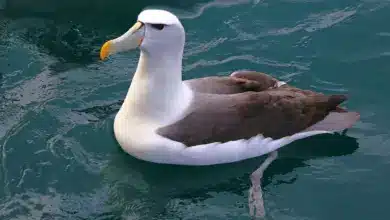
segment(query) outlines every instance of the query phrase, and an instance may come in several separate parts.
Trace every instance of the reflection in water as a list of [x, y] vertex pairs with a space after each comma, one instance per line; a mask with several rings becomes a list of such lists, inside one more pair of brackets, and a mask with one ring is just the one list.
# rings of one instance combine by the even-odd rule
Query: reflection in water
[[[342, 134], [337, 133], [332, 135], [323, 135], [315, 137], [307, 138], [309, 139], [300, 141], [310, 141], [317, 140], [317, 146], [314, 144], [306, 144], [303, 145], [312, 148], [322, 148], [323, 152], [328, 152], [328, 154], [321, 155], [322, 150], [307, 149], [316, 154], [311, 155], [314, 157], [321, 157], [340, 156], [349, 154], [354, 152], [358, 148], [358, 144], [355, 138], [351, 138], [346, 136], [347, 129], [340, 133]], [[252, 173], [250, 177], [252, 185], [249, 190], [248, 203], [251, 216], [258, 218], [264, 218], [266, 214], [264, 206], [262, 187], [262, 182], [263, 175], [267, 168], [276, 160], [279, 152], [275, 151], [270, 153], [261, 166]], [[331, 145], [326, 145], [326, 140], [323, 139], [325, 136], [336, 138], [343, 147], [339, 148], [334, 152], [331, 151], [328, 146], [333, 146]], [[294, 147], [290, 145], [296, 145], [299, 143], [297, 142], [285, 147], [281, 149], [285, 149], [288, 151], [294, 150]], [[296, 152], [301, 155], [304, 155], [304, 152]], [[297, 179], [293, 179], [289, 184], [290, 184]], [[293, 169], [296, 168], [293, 166], [289, 166]], [[344, 145], [341, 143], [350, 144], [348, 145]], [[318, 141], [322, 139], [323, 143]], [[330, 139], [334, 141], [336, 139]]]
[[260, 217], [265, 217], [265, 212], [261, 183], [262, 178], [265, 171], [277, 157], [278, 154], [277, 151], [272, 151], [269, 155], [261, 165], [261, 166], [252, 173], [250, 178], [252, 185], [249, 190], [248, 203], [249, 208], [249, 212], [251, 216]]
[[[252, 173], [264, 159], [264, 156], [247, 160], [237, 163], [203, 167], [193, 167], [155, 164], [138, 160], [119, 150], [116, 154], [112, 154], [112, 158], [103, 172], [111, 188], [110, 195], [110, 204], [115, 202], [115, 206], [124, 210], [132, 209], [130, 213], [140, 213], [140, 219], [152, 219], [157, 216], [166, 217], [163, 213], [169, 212], [169, 209], [174, 209], [174, 218], [195, 215], [181, 210], [186, 208], [187, 201], [196, 206], [201, 206], [208, 200], [214, 198], [213, 194], [223, 194], [227, 192], [240, 196], [245, 196], [246, 192], [255, 191], [260, 185], [258, 175], [253, 184], [248, 180]], [[351, 154], [357, 150], [358, 146], [356, 139], [339, 134], [317, 136], [298, 141], [279, 150], [278, 159], [273, 162], [265, 172], [260, 184], [264, 187], [270, 184], [274, 176], [283, 175], [294, 172], [297, 168], [307, 166], [305, 161], [313, 159], [341, 156]], [[292, 184], [299, 176], [286, 180], [278, 180], [273, 184]], [[260, 194], [248, 194], [248, 200], [251, 195], [257, 196], [255, 203], [261, 208]], [[134, 201], [143, 205], [134, 207]], [[242, 212], [242, 207], [237, 211]], [[172, 202], [176, 205], [171, 207]], [[177, 205], [176, 201], [181, 201]], [[181, 214], [185, 216], [176, 216]]]

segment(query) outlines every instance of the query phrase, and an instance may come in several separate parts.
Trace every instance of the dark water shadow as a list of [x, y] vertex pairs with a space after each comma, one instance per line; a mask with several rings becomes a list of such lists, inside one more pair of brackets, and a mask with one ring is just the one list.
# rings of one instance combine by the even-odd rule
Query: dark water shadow
[[20, 0], [0, 0], [5, 2], [1, 11], [0, 9], [0, 17], [3, 16], [8, 19], [19, 22], [15, 31], [19, 33], [20, 37], [28, 43], [36, 45], [42, 52], [58, 59], [57, 63], [53, 64], [48, 68], [55, 72], [60, 72], [98, 62], [100, 46], [108, 39], [121, 34], [131, 26], [136, 20], [138, 13], [145, 8], [158, 8], [169, 9], [173, 11], [180, 17], [191, 19], [201, 15], [206, 8], [222, 5], [228, 5], [246, 2], [249, 0], [201, 0], [193, 1], [167, 0], [163, 2], [155, 0], [134, 1], [118, 0], [91, 0], [79, 1], [75, 0], [65, 1], [41, 0], [32, 1]]
[[[113, 154], [108, 165], [103, 173], [106, 177], [108, 184], [117, 186], [116, 182], [126, 183], [113, 190], [122, 192], [123, 198], [120, 200], [131, 200], [137, 197], [135, 192], [139, 183], [133, 178], [142, 179], [149, 189], [148, 192], [140, 193], [138, 196], [143, 198], [147, 196], [148, 200], [146, 209], [150, 209], [157, 215], [163, 215], [167, 203], [172, 199], [186, 199], [195, 203], [213, 197], [210, 193], [227, 192], [241, 196], [245, 196], [250, 186], [250, 181], [249, 176], [264, 160], [265, 156], [260, 157], [247, 160], [237, 163], [209, 166], [198, 167], [155, 164], [138, 160], [124, 153], [118, 146], [118, 151]], [[298, 141], [282, 148], [279, 152], [279, 157], [265, 172], [261, 186], [266, 187], [271, 182], [276, 175], [283, 179], [280, 175], [285, 175], [291, 173], [296, 169], [307, 166], [306, 161], [312, 159], [316, 159], [348, 155], [354, 153], [358, 148], [358, 143], [355, 138], [339, 134], [332, 135], [324, 135], [313, 137]], [[284, 184], [293, 184], [299, 176], [290, 177], [288, 179], [276, 181], [275, 185]]]
[[[6, 15], [10, 17], [37, 17], [48, 18], [60, 21], [68, 21], [70, 20], [83, 22], [87, 21], [92, 22], [104, 22], [119, 21], [127, 18], [134, 19], [132, 16], [147, 6], [153, 6], [175, 8], [185, 9], [192, 8], [198, 5], [210, 1], [208, 0], [191, 0], [187, 1], [177, 0], [167, 0], [163, 1], [151, 0], [136, 1], [118, 0], [113, 0], [109, 1], [105, 0], [87, 0], [81, 1], [75, 0], [63, 1], [41, 0], [32, 1], [20, 0], [1, 0], [5, 2], [3, 5], [3, 10]], [[222, 5], [225, 1], [220, 1]]]
[[211, 7], [227, 6], [232, 5], [253, 2], [250, 0], [190, 0], [186, 1], [180, 0], [166, 0], [162, 1], [154, 0], [132, 1], [122, 0], [87, 0], [81, 1], [75, 0], [63, 1], [41, 0], [32, 1], [20, 0], [0, 0], [0, 10], [6, 15], [13, 18], [26, 17], [37, 17], [59, 21], [66, 22], [70, 21], [98, 26], [110, 24], [120, 25], [122, 21], [127, 22], [135, 19], [140, 10], [153, 7], [173, 10], [182, 14], [181, 18], [193, 18], [199, 16], [206, 8]]
[[91, 117], [87, 117], [90, 122], [95, 122], [106, 119], [109, 117], [111, 117], [118, 112], [124, 100], [123, 99], [118, 101], [117, 101], [110, 104], [100, 105], [85, 108], [81, 109], [72, 109], [73, 112], [81, 114], [85, 114], [93, 116], [93, 117], [97, 119], [91, 119]]

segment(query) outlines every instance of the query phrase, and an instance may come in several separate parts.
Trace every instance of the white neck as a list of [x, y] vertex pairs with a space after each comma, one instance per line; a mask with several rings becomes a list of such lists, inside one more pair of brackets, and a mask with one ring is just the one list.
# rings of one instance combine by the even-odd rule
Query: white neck
[[124, 102], [121, 108], [122, 114], [126, 114], [130, 119], [135, 120], [147, 121], [148, 123], [152, 122], [157, 125], [169, 123], [180, 115], [189, 104], [191, 100], [191, 92], [182, 81], [182, 58], [181, 54], [176, 54], [176, 56], [172, 56], [172, 54], [160, 54], [157, 58], [143, 52], [141, 53], [137, 68]]

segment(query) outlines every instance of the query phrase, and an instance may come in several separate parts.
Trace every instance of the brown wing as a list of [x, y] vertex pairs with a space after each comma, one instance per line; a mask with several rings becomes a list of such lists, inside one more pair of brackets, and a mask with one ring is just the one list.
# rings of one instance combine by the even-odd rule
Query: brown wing
[[[194, 92], [202, 93], [217, 94], [232, 94], [241, 93], [245, 92], [252, 91], [258, 92], [277, 88], [301, 93], [307, 96], [317, 96], [323, 93], [320, 93], [308, 90], [303, 90], [287, 84], [277, 87], [278, 80], [271, 76], [264, 73], [253, 71], [237, 71], [228, 76], [215, 76], [200, 78], [193, 79], [185, 81], [190, 87]], [[338, 107], [339, 111], [346, 112], [345, 110]]]
[[245, 92], [250, 91], [263, 91], [271, 88], [275, 88], [278, 80], [267, 74], [253, 71], [240, 71], [232, 73], [230, 76], [215, 76], [193, 79], [185, 81], [191, 88], [192, 90], [200, 93], [221, 94], [232, 94]]
[[184, 118], [174, 124], [158, 129], [158, 134], [174, 140], [182, 142], [189, 146], [214, 142], [223, 142], [240, 139], [247, 139], [258, 134], [262, 134], [267, 137], [278, 138], [299, 132], [322, 120], [342, 102], [347, 98], [344, 96], [328, 96], [313, 93], [307, 96], [302, 90], [292, 90], [272, 89], [261, 92], [249, 92], [225, 95], [217, 94], [196, 94], [193, 104]]

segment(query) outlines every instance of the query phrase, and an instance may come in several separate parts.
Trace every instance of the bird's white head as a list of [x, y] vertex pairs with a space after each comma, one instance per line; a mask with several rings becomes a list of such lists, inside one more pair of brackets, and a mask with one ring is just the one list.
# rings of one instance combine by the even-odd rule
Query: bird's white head
[[[124, 121], [129, 120], [148, 121], [152, 121], [154, 125], [164, 123], [172, 120], [179, 115], [182, 110], [186, 108], [190, 101], [192, 96], [191, 92], [182, 81], [182, 59], [185, 41], [185, 31], [179, 19], [173, 13], [163, 10], [149, 9], [141, 12], [138, 16], [137, 22], [125, 33], [117, 38], [108, 41], [102, 46], [100, 56], [102, 60], [111, 55], [120, 52], [140, 48], [141, 52], [136, 70], [133, 76], [130, 87], [120, 111], [119, 116]], [[118, 119], [117, 122], [122, 121]]]
[[138, 16], [137, 22], [125, 33], [120, 37], [107, 41], [102, 47], [100, 53], [101, 59], [105, 59], [110, 55], [120, 52], [136, 49], [138, 47], [146, 54], [151, 57], [156, 56], [169, 56], [169, 53], [173, 53], [180, 56], [183, 52], [185, 40], [185, 31], [179, 19], [172, 13], [165, 10], [149, 9], [141, 12]]

